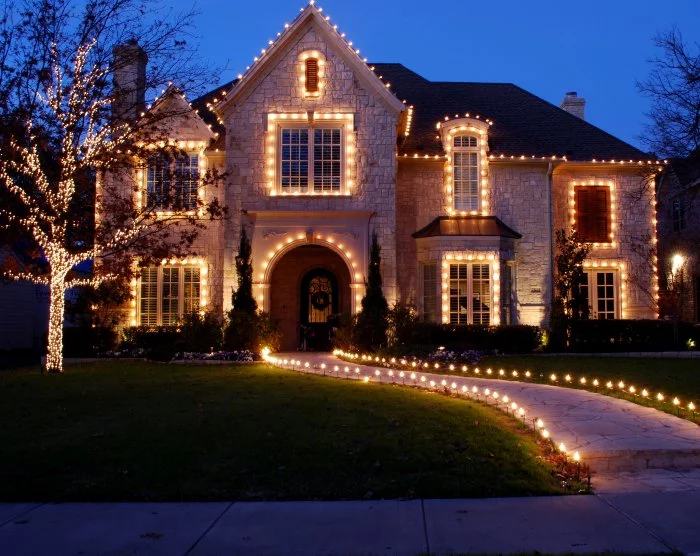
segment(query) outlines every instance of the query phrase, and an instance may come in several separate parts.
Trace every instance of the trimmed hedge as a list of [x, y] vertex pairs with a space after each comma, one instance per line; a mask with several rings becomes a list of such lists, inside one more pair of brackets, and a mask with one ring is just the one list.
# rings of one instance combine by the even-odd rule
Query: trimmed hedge
[[104, 327], [97, 327], [81, 326], [79, 327], [65, 327], [63, 330], [63, 353], [65, 357], [93, 357], [100, 353], [114, 349], [117, 344], [117, 334], [113, 329]]
[[569, 351], [578, 352], [649, 352], [675, 350], [680, 351], [689, 349], [687, 343], [689, 339], [693, 339], [697, 345], [700, 341], [700, 327], [687, 323], [678, 323], [678, 336], [674, 339], [674, 325], [671, 321], [653, 320], [587, 320], [572, 322]]
[[531, 353], [542, 345], [542, 332], [538, 327], [522, 325], [504, 326], [456, 325], [429, 323], [418, 323], [416, 327], [415, 336], [420, 339], [420, 344], [435, 346], [444, 346], [446, 350], [457, 351], [473, 350], [485, 352], [496, 351], [503, 353]]

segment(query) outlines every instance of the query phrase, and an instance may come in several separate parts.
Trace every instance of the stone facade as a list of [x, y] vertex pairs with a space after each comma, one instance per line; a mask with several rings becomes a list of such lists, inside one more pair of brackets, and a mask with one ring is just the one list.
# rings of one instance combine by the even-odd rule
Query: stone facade
[[[653, 318], [656, 313], [655, 237], [653, 191], [644, 165], [570, 161], [563, 157], [490, 157], [490, 124], [467, 114], [436, 128], [443, 154], [420, 155], [400, 152], [398, 146], [410, 132], [411, 114], [341, 38], [313, 6], [309, 6], [251, 70], [234, 86], [214, 92], [199, 104], [203, 119], [215, 117], [225, 139], [212, 141], [201, 155], [206, 164], [226, 171], [223, 185], [204, 194], [215, 195], [229, 210], [229, 219], [214, 224], [198, 237], [192, 251], [204, 259], [209, 274], [206, 288], [210, 306], [218, 315], [230, 308], [231, 292], [236, 284], [235, 263], [241, 228], [245, 227], [253, 245], [254, 293], [260, 307], [281, 323], [286, 349], [300, 345], [304, 275], [317, 268], [335, 275], [339, 294], [334, 313], [356, 314], [363, 294], [372, 233], [376, 232], [381, 248], [384, 292], [390, 303], [405, 302], [421, 307], [426, 293], [422, 265], [436, 265], [435, 292], [438, 321], [450, 322], [451, 265], [470, 261], [488, 268], [488, 298], [480, 301], [490, 308], [490, 324], [517, 323], [547, 326], [553, 295], [553, 269], [555, 253], [555, 229], [572, 229], [571, 195], [576, 184], [602, 183], [611, 188], [614, 210], [609, 214], [615, 236], [612, 244], [593, 248], [589, 268], [609, 268], [616, 276], [616, 317]], [[291, 194], [280, 185], [280, 130], [285, 126], [316, 128], [326, 122], [342, 130], [342, 187], [335, 191], [308, 190]], [[467, 128], [477, 133], [479, 210], [463, 216], [453, 208], [452, 137]], [[416, 238], [412, 235], [439, 217], [472, 220], [479, 226], [493, 216], [513, 234], [473, 233]], [[303, 62], [306, 56], [315, 56], [321, 64], [319, 93], [310, 96], [304, 89]], [[185, 120], [173, 125], [173, 136], [179, 140], [209, 141], [205, 126]]]

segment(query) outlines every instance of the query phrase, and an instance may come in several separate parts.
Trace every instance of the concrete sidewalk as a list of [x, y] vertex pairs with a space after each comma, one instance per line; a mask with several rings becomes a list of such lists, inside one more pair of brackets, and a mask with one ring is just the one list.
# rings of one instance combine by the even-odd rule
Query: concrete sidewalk
[[[525, 410], [524, 422], [532, 426], [534, 419], [541, 418], [556, 444], [564, 443], [569, 453], [578, 451], [583, 459], [597, 472], [659, 468], [691, 469], [700, 467], [700, 427], [694, 423], [654, 409], [619, 399], [583, 390], [522, 382], [475, 378], [471, 376], [446, 375], [417, 371], [413, 381], [408, 370], [402, 379], [397, 369], [389, 376], [389, 369], [341, 361], [332, 355], [323, 353], [283, 353], [275, 355], [278, 366], [312, 374], [323, 374], [350, 379], [362, 379], [367, 376], [370, 382], [401, 384], [439, 391], [446, 389], [455, 393], [462, 393], [462, 386], [466, 387], [465, 395], [504, 408], [513, 401]], [[293, 359], [302, 362], [297, 365], [283, 364]], [[498, 402], [492, 397], [495, 390], [499, 395]], [[504, 394], [508, 396], [508, 404], [503, 403]], [[471, 393], [474, 386], [478, 388], [478, 394]], [[492, 395], [484, 395], [487, 387]]]
[[[197, 555], [239, 554], [244, 555], [397, 555], [444, 554], [453, 552], [504, 553], [532, 551], [547, 553], [585, 553], [611, 551], [631, 553], [652, 553], [678, 551], [688, 554], [700, 553], [700, 528], [696, 525], [700, 511], [700, 470], [680, 472], [651, 471], [629, 475], [630, 483], [640, 487], [597, 495], [498, 499], [319, 502], [204, 503], [34, 504], [0, 504], [0, 553], [5, 556], [98, 554]], [[655, 482], [654, 489], [643, 482]]]

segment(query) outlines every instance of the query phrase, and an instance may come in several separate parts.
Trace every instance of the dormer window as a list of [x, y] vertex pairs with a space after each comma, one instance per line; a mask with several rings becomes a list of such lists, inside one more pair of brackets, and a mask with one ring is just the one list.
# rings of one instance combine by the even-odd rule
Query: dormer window
[[319, 67], [318, 63], [318, 59], [314, 58], [308, 58], [305, 62], [305, 88], [307, 93], [318, 93], [319, 80], [318, 71]]
[[453, 194], [455, 211], [479, 211], [479, 146], [478, 137], [473, 135], [456, 135], [453, 141]]

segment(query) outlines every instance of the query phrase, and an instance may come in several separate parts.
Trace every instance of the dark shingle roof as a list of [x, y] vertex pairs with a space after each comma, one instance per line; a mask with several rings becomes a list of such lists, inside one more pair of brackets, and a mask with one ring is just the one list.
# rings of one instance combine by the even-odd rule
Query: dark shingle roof
[[503, 83], [477, 83], [431, 82], [400, 64], [374, 64], [376, 75], [381, 75], [399, 97], [414, 107], [412, 130], [409, 136], [399, 147], [400, 154], [442, 154], [442, 148], [437, 136], [436, 124], [447, 116], [468, 113], [492, 120], [494, 125], [489, 129], [490, 155], [565, 156], [570, 160], [639, 160], [648, 158], [645, 153], [513, 84]]
[[[540, 157], [565, 156], [570, 160], [588, 161], [593, 160], [647, 160], [647, 154], [511, 83], [479, 83], [431, 82], [400, 64], [374, 63], [375, 73], [391, 84], [391, 88], [398, 97], [414, 107], [410, 136], [399, 141], [399, 154], [443, 155], [442, 145], [437, 136], [436, 124], [447, 116], [468, 113], [492, 120], [494, 125], [489, 129], [489, 142], [490, 154]], [[193, 101], [192, 105], [220, 136], [215, 146], [223, 149], [225, 130], [206, 106], [216, 98], [221, 99], [223, 91], [229, 91], [236, 82], [234, 80]]]
[[422, 238], [444, 236], [484, 236], [520, 239], [522, 235], [505, 225], [501, 220], [494, 216], [485, 216], [469, 215], [467, 216], [441, 216], [436, 218], [426, 226], [420, 230], [412, 234], [414, 238], [418, 239]]

